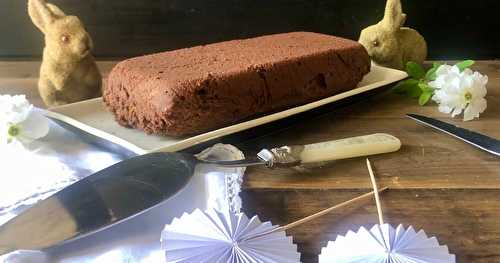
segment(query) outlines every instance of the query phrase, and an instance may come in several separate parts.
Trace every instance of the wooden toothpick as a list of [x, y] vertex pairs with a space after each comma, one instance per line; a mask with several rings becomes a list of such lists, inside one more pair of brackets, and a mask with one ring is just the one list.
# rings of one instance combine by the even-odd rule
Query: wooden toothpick
[[350, 205], [354, 203], [369, 199], [370, 198], [375, 194], [375, 196], [378, 196], [379, 192], [382, 192], [388, 189], [386, 188], [381, 188], [383, 189], [373, 191], [362, 195], [342, 203], [309, 216], [294, 222], [278, 228], [274, 231], [282, 231], [287, 230], [308, 222], [315, 219], [325, 215], [338, 209], [340, 209]]
[[383, 216], [381, 207], [378, 188], [375, 178], [372, 168], [371, 163], [367, 157], [366, 162], [367, 160], [367, 165], [370, 176], [371, 181], [373, 189], [374, 189], [376, 205], [379, 219], [379, 224], [382, 225], [384, 224]]
[[363, 201], [372, 198], [373, 195], [378, 196], [379, 193], [384, 191], [389, 188], [385, 187], [384, 188], [367, 193], [354, 198], [319, 212], [296, 221], [291, 223], [284, 226], [278, 227], [274, 229], [269, 231], [250, 238], [251, 239], [263, 236], [277, 232], [284, 231], [298, 226], [306, 223], [336, 210], [346, 207], [355, 203]]

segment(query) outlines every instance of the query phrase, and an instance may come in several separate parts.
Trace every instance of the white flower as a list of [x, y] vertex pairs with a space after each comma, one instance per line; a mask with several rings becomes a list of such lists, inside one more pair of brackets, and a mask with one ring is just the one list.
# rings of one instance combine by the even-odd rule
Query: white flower
[[466, 68], [462, 73], [457, 66], [444, 65], [439, 67], [436, 73], [437, 76], [435, 81], [429, 82], [429, 86], [435, 89], [432, 99], [439, 104], [439, 111], [445, 113], [451, 113], [453, 117], [462, 113], [464, 113], [463, 118], [464, 121], [468, 121], [478, 117], [486, 109], [487, 105], [485, 97], [487, 93], [486, 86], [489, 78]]
[[43, 137], [47, 135], [49, 130], [49, 123], [46, 117], [35, 111], [33, 106], [29, 103], [24, 95], [17, 95], [13, 96], [7, 95], [0, 95], [0, 144], [17, 143], [27, 144], [35, 140]]
[[0, 95], [0, 122], [5, 123], [18, 123], [26, 119], [29, 114], [31, 110], [32, 106], [28, 101], [24, 95], [16, 95], [12, 96], [8, 95]]

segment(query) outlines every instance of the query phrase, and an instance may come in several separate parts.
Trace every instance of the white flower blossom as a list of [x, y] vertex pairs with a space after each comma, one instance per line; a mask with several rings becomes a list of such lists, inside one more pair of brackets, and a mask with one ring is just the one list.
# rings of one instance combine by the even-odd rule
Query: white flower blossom
[[30, 104], [24, 95], [17, 95], [13, 96], [9, 95], [0, 95], [0, 145], [3, 145], [11, 143], [16, 143], [27, 144], [35, 140], [43, 137], [47, 135], [49, 131], [49, 123], [46, 117], [35, 111], [33, 105]]
[[451, 114], [453, 118], [463, 112], [463, 120], [468, 121], [478, 117], [486, 109], [487, 105], [485, 97], [487, 93], [486, 86], [488, 81], [488, 77], [480, 74], [479, 72], [474, 72], [469, 69], [465, 69], [462, 73], [457, 66], [441, 65], [436, 72], [436, 80], [429, 82], [429, 86], [435, 89], [432, 99], [439, 104], [439, 111], [444, 113]]

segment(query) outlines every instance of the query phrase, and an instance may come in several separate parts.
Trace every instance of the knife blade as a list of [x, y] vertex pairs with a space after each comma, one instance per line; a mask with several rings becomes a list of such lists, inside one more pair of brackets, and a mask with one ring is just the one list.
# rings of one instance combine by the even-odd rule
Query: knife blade
[[456, 126], [439, 120], [415, 114], [407, 114], [408, 117], [420, 123], [438, 130], [448, 134], [465, 142], [472, 145], [493, 155], [500, 156], [500, 141], [482, 134], [462, 128]]

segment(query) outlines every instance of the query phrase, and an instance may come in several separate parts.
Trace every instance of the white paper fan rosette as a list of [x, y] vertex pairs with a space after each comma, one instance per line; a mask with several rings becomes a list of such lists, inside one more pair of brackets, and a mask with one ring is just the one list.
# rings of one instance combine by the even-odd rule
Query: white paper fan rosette
[[429, 238], [423, 230], [416, 232], [411, 226], [406, 229], [400, 224], [395, 230], [390, 224], [377, 225], [368, 230], [362, 226], [357, 233], [350, 231], [344, 236], [338, 236], [336, 240], [328, 243], [327, 247], [323, 248], [319, 257], [319, 263], [352, 263], [356, 262], [373, 263], [455, 263], [455, 255], [450, 254], [447, 246], [441, 246], [435, 237]]
[[300, 263], [300, 255], [291, 237], [287, 237], [284, 231], [267, 234], [263, 234], [277, 228], [269, 222], [261, 222], [257, 216], [249, 218], [242, 213], [222, 212], [213, 209], [204, 212], [197, 210], [190, 214], [185, 213], [179, 218], [175, 218], [170, 225], [166, 225], [162, 233], [161, 241], [162, 247], [166, 254], [167, 262], [186, 263], [284, 263]]

